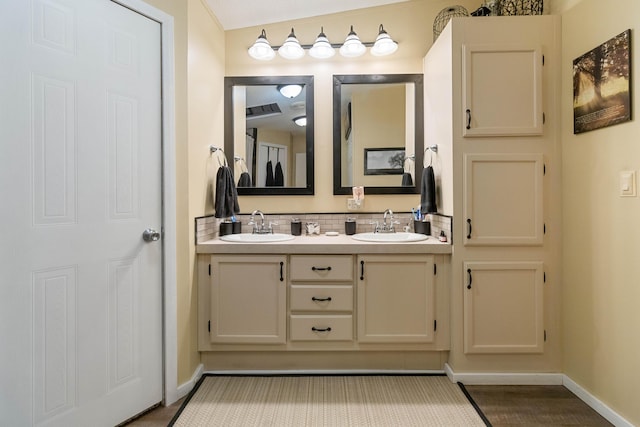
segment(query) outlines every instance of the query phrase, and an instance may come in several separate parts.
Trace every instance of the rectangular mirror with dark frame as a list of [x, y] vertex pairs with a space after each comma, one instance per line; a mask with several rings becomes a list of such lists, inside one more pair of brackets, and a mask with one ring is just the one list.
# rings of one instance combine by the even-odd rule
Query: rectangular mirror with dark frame
[[233, 161], [235, 166], [238, 195], [314, 195], [314, 87], [313, 76], [260, 76], [258, 77], [225, 77], [224, 102], [224, 149], [229, 161]]
[[335, 195], [352, 194], [352, 186], [365, 186], [365, 194], [411, 194], [420, 193], [424, 152], [424, 133], [423, 74], [387, 74], [383, 75], [333, 75], [333, 183]]

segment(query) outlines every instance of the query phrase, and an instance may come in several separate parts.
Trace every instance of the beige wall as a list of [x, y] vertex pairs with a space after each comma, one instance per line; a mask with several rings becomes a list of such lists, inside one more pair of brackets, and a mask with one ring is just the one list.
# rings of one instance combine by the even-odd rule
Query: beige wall
[[[572, 60], [626, 29], [632, 29], [632, 87], [638, 88], [640, 73], [637, 60], [640, 56], [637, 40], [640, 4], [637, 0], [616, 0], [604, 2], [599, 0], [565, 0], [554, 3], [554, 12], [562, 15], [563, 37], [562, 141], [563, 147], [563, 275], [564, 371], [570, 378], [635, 425], [640, 425], [640, 368], [640, 336], [639, 332], [640, 272], [640, 197], [624, 198], [618, 195], [620, 170], [640, 170], [640, 124], [637, 120], [577, 135], [573, 134], [572, 89]], [[632, 92], [632, 110], [637, 118], [638, 89]]]
[[200, 356], [197, 350], [197, 277], [196, 271], [193, 218], [213, 211], [212, 184], [218, 164], [217, 160], [209, 155], [209, 145], [223, 147], [223, 119], [224, 115], [223, 94], [224, 60], [224, 32], [218, 21], [205, 4], [204, 0], [188, 0], [188, 104], [188, 136], [186, 145], [188, 160], [188, 215], [186, 222], [189, 235], [189, 276], [180, 292], [179, 307], [178, 350], [179, 362], [178, 385], [190, 379], [200, 362]]
[[[342, 212], [346, 210], [346, 196], [333, 196], [332, 111], [332, 74], [343, 74], [422, 73], [422, 60], [433, 40], [433, 22], [438, 12], [452, 3], [446, 0], [416, 0], [397, 4], [317, 17], [230, 31], [226, 32], [226, 76], [257, 75], [314, 75], [315, 81], [315, 196], [268, 197], [242, 196], [239, 201], [242, 212], [260, 209], [266, 212]], [[281, 45], [293, 26], [300, 43], [313, 43], [322, 25], [331, 42], [338, 43], [343, 41], [352, 24], [362, 41], [375, 41], [380, 23], [399, 44], [399, 50], [392, 56], [377, 58], [367, 54], [357, 59], [345, 59], [338, 55], [328, 60], [318, 60], [308, 57], [295, 61], [290, 61], [279, 58], [266, 62], [255, 61], [247, 55], [247, 50], [264, 28], [272, 45]], [[405, 211], [419, 203], [419, 195], [370, 195], [365, 200], [364, 211], [382, 212], [387, 208]], [[479, 2], [474, 0], [462, 0], [455, 3], [465, 6], [471, 11], [479, 7]]]
[[178, 386], [189, 381], [200, 362], [200, 356], [196, 349], [197, 323], [195, 272], [194, 218], [212, 210], [209, 179], [210, 173], [209, 145], [223, 146], [223, 113], [224, 33], [216, 19], [201, 0], [145, 0], [151, 5], [173, 16], [174, 20], [175, 60], [176, 162], [177, 274], [177, 330]]
[[174, 20], [175, 80], [176, 183], [176, 210], [177, 296], [177, 304], [178, 384], [182, 384], [190, 379], [195, 369], [191, 360], [198, 355], [191, 350], [190, 337], [194, 332], [189, 329], [193, 327], [190, 320], [193, 315], [190, 308], [192, 297], [192, 277], [193, 264], [191, 260], [193, 251], [192, 220], [189, 210], [189, 181], [187, 103], [188, 98], [187, 83], [187, 71], [188, 65], [187, 58], [188, 42], [187, 29], [188, 25], [187, 2], [172, 0], [144, 0], [149, 4], [173, 16]]

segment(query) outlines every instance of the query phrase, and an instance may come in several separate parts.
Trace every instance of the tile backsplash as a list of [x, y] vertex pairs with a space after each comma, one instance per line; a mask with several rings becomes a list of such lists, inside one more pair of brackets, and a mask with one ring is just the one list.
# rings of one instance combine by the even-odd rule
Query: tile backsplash
[[[293, 218], [299, 219], [302, 223], [309, 222], [319, 223], [320, 233], [335, 231], [345, 234], [345, 221], [349, 218], [354, 218], [356, 222], [356, 233], [373, 231], [374, 227], [371, 223], [377, 221], [382, 223], [382, 213], [347, 213], [325, 213], [265, 214], [265, 224], [273, 223], [273, 232], [290, 234], [291, 230], [290, 225]], [[211, 215], [195, 218], [195, 244], [218, 238], [219, 225], [222, 220]], [[431, 223], [431, 235], [437, 237], [444, 230], [448, 242], [452, 242], [452, 217], [438, 214], [428, 214], [427, 218]], [[401, 223], [395, 226], [399, 232], [407, 226], [413, 228], [411, 212], [394, 213], [394, 219]], [[247, 225], [250, 221], [251, 214], [240, 214], [236, 219], [242, 223], [242, 233], [252, 233], [252, 226]]]

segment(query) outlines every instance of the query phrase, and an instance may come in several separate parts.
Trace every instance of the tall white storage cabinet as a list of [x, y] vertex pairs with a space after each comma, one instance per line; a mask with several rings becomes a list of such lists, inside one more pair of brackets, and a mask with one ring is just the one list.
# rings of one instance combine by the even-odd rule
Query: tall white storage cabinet
[[436, 173], [441, 191], [439, 203], [442, 212], [454, 217], [451, 300], [451, 350], [448, 363], [455, 372], [558, 372], [560, 368], [560, 228], [561, 217], [559, 124], [560, 18], [546, 16], [452, 18], [424, 59], [425, 89], [425, 145], [438, 144]]

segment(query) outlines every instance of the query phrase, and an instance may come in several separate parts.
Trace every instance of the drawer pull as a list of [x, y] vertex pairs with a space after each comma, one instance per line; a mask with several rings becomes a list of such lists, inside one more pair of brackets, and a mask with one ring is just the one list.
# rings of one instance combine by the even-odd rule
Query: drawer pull
[[330, 271], [332, 270], [331, 266], [325, 267], [316, 267], [314, 266], [310, 269], [313, 271]]
[[319, 298], [314, 296], [310, 299], [315, 302], [319, 302], [332, 301], [332, 298], [330, 297]]
[[323, 328], [319, 328], [313, 327], [310, 329], [314, 332], [330, 332], [332, 330], [331, 327]]

